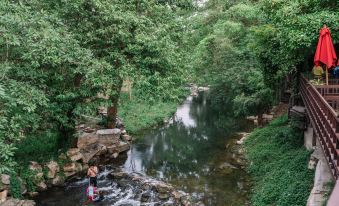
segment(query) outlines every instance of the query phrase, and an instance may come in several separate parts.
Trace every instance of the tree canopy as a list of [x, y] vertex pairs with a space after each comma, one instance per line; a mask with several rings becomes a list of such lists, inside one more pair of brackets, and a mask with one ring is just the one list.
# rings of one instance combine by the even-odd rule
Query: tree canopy
[[[133, 82], [136, 96], [147, 99], [157, 99], [178, 100], [178, 95], [181, 94], [185, 75], [181, 46], [185, 29], [183, 21], [179, 14], [184, 9], [191, 9], [193, 5], [188, 1], [173, 2], [141, 0], [114, 0], [44, 1], [33, 0], [25, 1], [6, 1], [0, 1], [0, 51], [1, 57], [0, 106], [0, 166], [0, 172], [7, 171], [13, 166], [14, 143], [28, 136], [47, 130], [57, 131], [63, 139], [73, 136], [76, 119], [81, 115], [95, 112], [99, 106], [107, 106], [110, 117], [115, 118], [119, 96], [123, 80], [128, 79]], [[115, 119], [109, 119], [113, 124]]]

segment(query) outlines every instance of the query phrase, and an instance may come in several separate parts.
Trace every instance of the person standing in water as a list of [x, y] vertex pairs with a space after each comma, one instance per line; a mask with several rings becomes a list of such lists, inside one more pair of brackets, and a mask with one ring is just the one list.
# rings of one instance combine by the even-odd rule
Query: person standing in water
[[96, 166], [92, 164], [91, 164], [89, 168], [88, 167], [87, 175], [89, 178], [90, 185], [91, 184], [95, 185], [93, 186], [96, 187], [97, 187], [97, 178], [98, 170], [97, 166]]

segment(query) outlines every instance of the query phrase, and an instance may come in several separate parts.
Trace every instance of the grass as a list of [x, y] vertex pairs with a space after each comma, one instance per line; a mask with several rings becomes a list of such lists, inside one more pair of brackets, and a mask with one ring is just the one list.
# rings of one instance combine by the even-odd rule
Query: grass
[[156, 102], [151, 104], [146, 101], [141, 101], [133, 100], [128, 102], [124, 102], [119, 109], [118, 116], [122, 118], [125, 124], [125, 127], [130, 134], [136, 134], [141, 131], [152, 127], [161, 123], [165, 119], [169, 118], [176, 110], [178, 102]]
[[24, 139], [17, 144], [16, 145], [17, 149], [15, 154], [15, 158], [18, 163], [21, 164], [28, 164], [29, 161], [45, 162], [56, 158], [58, 154], [59, 144], [58, 140], [59, 140], [58, 134], [56, 132], [50, 131], [45, 131], [31, 136], [29, 136]]
[[308, 169], [307, 165], [310, 153], [303, 147], [303, 139], [302, 132], [291, 127], [288, 123], [286, 115], [275, 120], [268, 126], [260, 129], [256, 129], [249, 137], [245, 143], [247, 158], [249, 161], [248, 171], [253, 180], [253, 190], [250, 197], [253, 206], [263, 206], [267, 205], [286, 206], [296, 206], [305, 205], [313, 184], [314, 172]]

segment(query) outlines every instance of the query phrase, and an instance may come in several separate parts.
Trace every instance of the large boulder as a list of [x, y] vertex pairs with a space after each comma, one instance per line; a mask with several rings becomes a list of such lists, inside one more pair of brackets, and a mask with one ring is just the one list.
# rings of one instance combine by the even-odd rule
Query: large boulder
[[118, 152], [120, 153], [126, 151], [130, 149], [130, 145], [127, 143], [123, 142], [119, 142], [119, 145], [117, 147]]
[[99, 130], [95, 133], [98, 135], [98, 143], [106, 146], [110, 146], [116, 144], [120, 143], [119, 142], [121, 131], [122, 130], [115, 128], [117, 129], [105, 129]]
[[60, 170], [58, 163], [54, 161], [51, 161], [47, 163], [46, 166], [48, 169], [47, 177], [50, 179], [53, 179]]
[[78, 136], [77, 143], [77, 148], [82, 149], [83, 149], [89, 146], [98, 142], [98, 135], [94, 133], [83, 133], [79, 138]]
[[81, 151], [83, 157], [82, 159], [84, 163], [88, 163], [94, 156], [98, 156], [107, 152], [107, 150], [106, 146], [101, 144], [97, 144], [87, 148], [87, 149]]

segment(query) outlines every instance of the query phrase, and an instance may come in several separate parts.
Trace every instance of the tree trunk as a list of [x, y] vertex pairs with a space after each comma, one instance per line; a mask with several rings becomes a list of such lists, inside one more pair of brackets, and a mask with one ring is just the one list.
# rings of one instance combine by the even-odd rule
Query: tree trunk
[[116, 121], [118, 109], [118, 101], [120, 96], [120, 92], [122, 87], [123, 81], [124, 80], [120, 79], [118, 84], [116, 88], [116, 96], [115, 94], [112, 98], [111, 96], [112, 101], [112, 105], [107, 108], [107, 127], [108, 129], [112, 129], [116, 127]]
[[116, 127], [116, 120], [117, 114], [118, 98], [115, 98], [112, 102], [112, 106], [108, 107], [107, 110], [107, 128], [112, 129]]
[[258, 116], [258, 126], [261, 127], [263, 126], [263, 113], [259, 113]]

